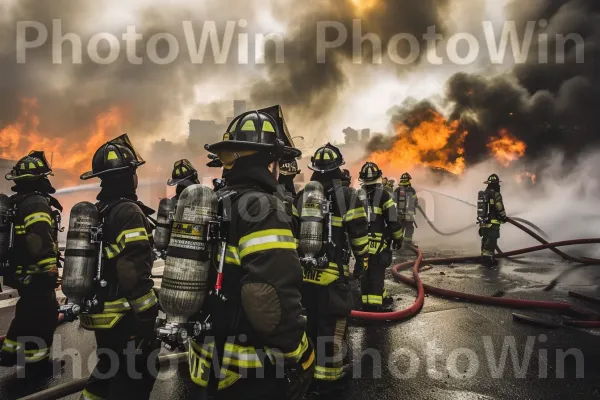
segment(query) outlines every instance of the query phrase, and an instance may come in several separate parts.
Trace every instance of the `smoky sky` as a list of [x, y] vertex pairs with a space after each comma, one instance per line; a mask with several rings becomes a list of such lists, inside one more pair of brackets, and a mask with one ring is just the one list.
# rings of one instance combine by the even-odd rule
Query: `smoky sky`
[[[112, 6], [118, 11], [117, 3], [106, 0], [86, 1], [53, 0], [49, 1], [21, 0], [12, 3], [0, 24], [1, 41], [0, 54], [0, 90], [3, 94], [0, 103], [0, 127], [19, 119], [21, 98], [38, 98], [41, 131], [48, 135], [76, 140], [85, 138], [97, 115], [116, 105], [125, 111], [125, 129], [134, 138], [145, 138], [150, 135], [168, 137], [172, 135], [174, 121], [183, 117], [185, 109], [198, 101], [195, 85], [210, 83], [227, 85], [228, 75], [245, 73], [244, 67], [235, 64], [237, 52], [233, 51], [225, 65], [216, 65], [213, 60], [198, 66], [183, 56], [174, 63], [162, 66], [149, 62], [138, 65], [130, 63], [125, 56], [126, 46], [121, 42], [119, 59], [110, 65], [101, 65], [91, 62], [84, 49], [93, 34], [104, 31], [119, 37], [125, 32], [125, 23], [107, 21], [88, 31], [88, 24]], [[292, 19], [289, 15], [291, 8], [280, 6], [267, 11], [286, 15], [291, 22], [285, 37], [285, 63], [275, 63], [273, 46], [268, 48], [263, 77], [257, 80], [253, 77], [248, 79], [248, 91], [241, 90], [240, 98], [247, 98], [254, 107], [282, 104], [286, 114], [302, 115], [314, 121], [325, 117], [348, 79], [342, 65], [352, 56], [351, 31], [353, 13], [350, 0], [329, 0], [325, 1], [308, 1], [296, 7], [305, 10]], [[147, 2], [136, 11], [137, 32], [144, 36], [137, 46], [139, 56], [153, 33], [168, 32], [180, 39], [181, 47], [185, 46], [180, 22], [186, 20], [194, 21], [199, 38], [204, 20], [216, 20], [218, 27], [223, 28], [226, 20], [245, 18], [253, 22], [264, 2], [236, 2], [211, 2], [153, 6]], [[410, 32], [420, 37], [430, 25], [442, 25], [440, 14], [448, 0], [382, 0], [378, 6], [362, 15], [364, 32], [378, 32], [385, 46], [390, 36], [399, 32]], [[316, 21], [338, 21], [349, 29], [349, 39], [341, 48], [331, 51], [325, 64], [316, 63]], [[18, 21], [37, 21], [49, 29], [49, 38], [43, 47], [27, 50], [25, 64], [16, 63], [16, 25]], [[60, 19], [63, 33], [74, 32], [81, 38], [84, 50], [82, 64], [73, 65], [70, 42], [62, 45], [64, 63], [52, 64], [52, 24], [54, 19]], [[205, 107], [204, 114], [214, 114], [221, 120], [232, 112], [223, 110], [225, 102], [220, 98]], [[167, 53], [164, 42], [159, 42], [158, 53]], [[27, 38], [35, 39], [35, 31], [30, 29]], [[108, 49], [100, 47], [100, 53], [108, 54]], [[399, 49], [400, 55], [408, 49]], [[236, 46], [236, 36], [231, 47]]]
[[[527, 159], [539, 159], [547, 155], [549, 151], [558, 149], [567, 155], [567, 159], [600, 144], [600, 80], [598, 68], [600, 37], [600, 2], [593, 0], [549, 0], [532, 2], [514, 2], [509, 5], [507, 19], [516, 21], [522, 35], [528, 21], [547, 20], [547, 28], [537, 27], [532, 48], [525, 63], [516, 65], [507, 73], [491, 77], [483, 74], [457, 73], [447, 81], [445, 97], [442, 103], [450, 109], [450, 120], [459, 120], [469, 132], [465, 142], [465, 158], [468, 163], [480, 161], [488, 156], [487, 142], [502, 129], [508, 129], [512, 134], [527, 143]], [[568, 35], [575, 33], [584, 39], [584, 63], [577, 63], [577, 48], [573, 40], [566, 43], [563, 62], [557, 62], [557, 35]], [[423, 103], [415, 105], [409, 103], [392, 109], [392, 124], [420, 114]], [[372, 145], [381, 150], [381, 137]], [[540, 62], [544, 54], [549, 62]]]
[[[328, 1], [310, 1], [306, 3], [313, 5], [312, 9], [293, 22], [285, 41], [285, 64], [274, 63], [275, 53], [274, 48], [269, 48], [266, 55], [269, 62], [267, 78], [254, 84], [251, 91], [251, 99], [255, 104], [266, 105], [276, 98], [285, 106], [296, 109], [307, 118], [321, 118], [327, 115], [334, 103], [339, 100], [340, 92], [348, 82], [346, 71], [360, 66], [349, 64], [353, 55], [353, 19], [360, 18], [362, 25], [362, 34], [375, 33], [381, 40], [382, 48], [385, 49], [391, 37], [399, 33], [409, 33], [420, 39], [426, 33], [429, 26], [436, 26], [440, 33], [444, 31], [443, 17], [449, 0], [380, 0], [376, 7], [367, 11], [359, 16], [355, 15], [351, 0], [330, 0]], [[319, 21], [334, 21], [343, 25], [348, 33], [348, 39], [339, 47], [327, 50], [325, 63], [319, 63], [317, 59], [317, 25]], [[369, 63], [373, 61], [372, 45], [366, 41], [362, 46], [364, 63]], [[326, 41], [334, 41], [337, 37], [339, 32], [335, 29], [331, 28], [326, 31]], [[408, 43], [401, 43], [397, 49], [399, 56], [405, 56], [409, 52]], [[289, 13], [289, 9], [280, 11]]]

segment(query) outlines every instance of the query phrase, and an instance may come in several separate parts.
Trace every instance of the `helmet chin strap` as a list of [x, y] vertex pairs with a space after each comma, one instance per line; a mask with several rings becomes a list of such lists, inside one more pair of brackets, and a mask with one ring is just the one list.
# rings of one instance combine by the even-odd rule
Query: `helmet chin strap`
[[273, 176], [276, 180], [278, 180], [279, 174], [279, 163], [276, 159], [271, 165], [271, 172]]

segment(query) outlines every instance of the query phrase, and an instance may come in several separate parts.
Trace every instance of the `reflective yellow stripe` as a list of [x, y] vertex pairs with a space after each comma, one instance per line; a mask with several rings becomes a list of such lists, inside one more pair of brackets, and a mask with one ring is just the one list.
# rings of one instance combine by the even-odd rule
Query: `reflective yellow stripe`
[[254, 347], [242, 346], [230, 343], [226, 343], [224, 348], [223, 363], [223, 368], [230, 366], [235, 366], [241, 368], [262, 368], [262, 363]]
[[276, 249], [285, 249], [296, 250], [296, 241], [290, 229], [267, 229], [247, 235], [241, 238], [239, 242], [238, 249], [240, 258], [242, 259], [246, 256], [258, 252]]
[[379, 295], [364, 295], [363, 294], [362, 299], [363, 304], [374, 305], [382, 305], [383, 303], [383, 296]]
[[205, 344], [201, 346], [191, 339], [188, 354], [188, 361], [191, 380], [196, 384], [202, 387], [207, 387], [211, 369], [212, 351], [215, 343], [210, 343], [210, 345]]
[[50, 264], [56, 264], [57, 259], [55, 258], [57, 257], [54, 257], [45, 259], [42, 260], [37, 262], [38, 267], [39, 266], [42, 266]]
[[12, 353], [16, 353], [22, 346], [17, 342], [10, 339], [6, 338], [2, 346], [2, 350], [3, 352]]
[[378, 215], [382, 215], [383, 213], [383, 209], [378, 207], [373, 207], [373, 213]]
[[401, 229], [397, 231], [392, 233], [392, 237], [397, 240], [403, 238], [404, 234], [404, 229]]
[[117, 236], [116, 243], [121, 244], [124, 248], [124, 244], [131, 242], [142, 240], [148, 240], [146, 229], [142, 227], [143, 228], [137, 228], [123, 231]]
[[53, 263], [45, 266], [31, 265], [27, 266], [23, 272], [23, 266], [17, 266], [15, 273], [18, 274], [35, 275], [50, 272], [56, 271], [56, 259], [53, 259]]
[[264, 348], [270, 357], [275, 357], [275, 360], [279, 358], [283, 357], [283, 359], [292, 360], [298, 362], [307, 350], [309, 345], [308, 340], [305, 332], [298, 346], [294, 351], [286, 353], [281, 353], [281, 351], [268, 348]]
[[292, 215], [296, 217], [299, 217], [299, 214], [297, 209], [293, 204], [292, 207]]
[[352, 239], [351, 242], [352, 246], [362, 246], [366, 245], [369, 241], [369, 240], [368, 236], [360, 237], [360, 238]]
[[218, 391], [223, 390], [231, 386], [241, 378], [241, 375], [227, 369], [223, 368], [221, 368], [221, 375], [218, 386]]
[[152, 288], [147, 294], [137, 299], [133, 300], [129, 302], [132, 309], [137, 313], [143, 312], [149, 309], [158, 304], [158, 299], [156, 296], [155, 292]]
[[104, 310], [102, 310], [106, 313], [116, 313], [123, 312], [131, 310], [131, 307], [129, 303], [125, 298], [122, 298], [117, 300], [104, 303]]
[[366, 218], [366, 214], [364, 209], [363, 207], [359, 207], [348, 211], [344, 216], [343, 219], [346, 222], [362, 218]]
[[341, 227], [343, 226], [342, 219], [342, 217], [332, 216], [331, 218], [332, 222], [332, 226]]
[[395, 204], [392, 198], [390, 198], [383, 206], [383, 210], [386, 210], [395, 205]]
[[39, 213], [34, 213], [24, 218], [24, 228], [27, 228], [32, 225], [38, 222], [46, 222], [51, 225], [52, 225], [52, 221], [51, 217], [48, 213], [42, 212], [37, 212]]
[[336, 368], [329, 368], [316, 365], [315, 371], [314, 378], [319, 380], [332, 381], [340, 379], [342, 374], [342, 367]]
[[81, 395], [81, 398], [84, 400], [104, 400], [104, 398], [96, 395], [90, 392], [86, 389], [84, 389]]
[[[339, 277], [339, 269], [336, 263], [331, 262], [328, 267], [323, 269], [317, 268], [313, 268], [309, 270], [304, 270], [304, 282], [315, 284], [322, 286], [327, 286], [336, 281]], [[349, 276], [349, 266], [345, 264], [343, 268], [345, 276]]]
[[25, 357], [25, 362], [37, 362], [49, 357], [50, 353], [50, 349], [46, 348], [45, 349], [41, 349], [27, 350], [24, 351]]
[[[235, 246], [228, 245], [226, 249], [225, 258], [225, 262], [229, 264], [238, 265], [236, 266], [241, 266], [241, 262], [239, 257], [238, 250]], [[220, 261], [220, 254], [218, 254], [217, 257], [217, 261]]]
[[115, 257], [121, 252], [123, 248], [118, 245], [114, 244], [108, 244], [104, 246], [104, 251], [108, 259], [111, 259]]
[[101, 329], [110, 329], [113, 327], [124, 317], [125, 313], [103, 313], [101, 314], [81, 314], [79, 317], [81, 326], [85, 328], [90, 330]]

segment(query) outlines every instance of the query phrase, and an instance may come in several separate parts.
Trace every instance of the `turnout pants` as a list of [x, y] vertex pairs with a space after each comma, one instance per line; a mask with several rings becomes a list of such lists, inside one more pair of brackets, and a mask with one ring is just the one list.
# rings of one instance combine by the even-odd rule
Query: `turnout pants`
[[481, 246], [481, 255], [484, 257], [493, 258], [497, 244], [497, 242], [500, 237], [500, 226], [497, 224], [491, 224], [491, 226], [487, 227], [482, 226], [479, 231], [480, 236], [482, 237]]
[[388, 249], [386, 249], [377, 254], [369, 255], [368, 268], [363, 275], [361, 283], [362, 301], [363, 306], [382, 306], [385, 294], [385, 290], [384, 286], [385, 274], [386, 269], [391, 265], [392, 259], [392, 252]]
[[344, 343], [345, 334], [347, 326], [347, 317], [341, 317], [331, 313], [329, 305], [329, 286], [323, 286], [311, 283], [305, 282], [302, 289], [302, 300], [304, 308], [307, 310], [307, 334], [312, 341], [316, 351], [316, 364], [314, 376], [314, 380], [316, 384], [320, 384], [330, 382], [335, 382], [342, 378]]
[[413, 220], [409, 221], [405, 220], [401, 222], [404, 229], [404, 242], [408, 244], [412, 244], [413, 242], [413, 237], [415, 229], [415, 224]]
[[[81, 396], [80, 400], [99, 400], [110, 399], [145, 400], [149, 399], [158, 371], [158, 355], [160, 348], [158, 342], [154, 339], [154, 325], [158, 308], [154, 307], [144, 313], [144, 321], [139, 320], [137, 315], [132, 311], [128, 311], [126, 315], [111, 329], [95, 331], [98, 361]], [[155, 318], [150, 318], [152, 313]]]
[[29, 284], [18, 289], [19, 299], [16, 305], [15, 315], [7, 334], [0, 353], [1, 364], [6, 366], [25, 363], [30, 364], [48, 360], [57, 323], [58, 307], [55, 289], [56, 277], [35, 276]]

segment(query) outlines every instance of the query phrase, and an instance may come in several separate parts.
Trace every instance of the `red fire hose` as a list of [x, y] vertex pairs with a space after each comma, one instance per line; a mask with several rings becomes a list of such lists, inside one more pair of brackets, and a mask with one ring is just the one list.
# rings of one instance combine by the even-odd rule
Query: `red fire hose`
[[[399, 311], [383, 313], [374, 313], [354, 311], [350, 314], [354, 318], [373, 321], [395, 321], [415, 316], [421, 309], [424, 302], [424, 291], [435, 295], [491, 305], [518, 308], [531, 308], [561, 311], [578, 312], [571, 304], [564, 302], [550, 302], [502, 298], [470, 294], [442, 289], [423, 284], [419, 276], [419, 271], [423, 256], [420, 250], [412, 248], [419, 255], [413, 265], [413, 279], [404, 276], [399, 272], [411, 266], [411, 262], [400, 264], [393, 267], [392, 272], [395, 278], [404, 283], [417, 287], [418, 292], [416, 301], [409, 307]], [[557, 247], [581, 244], [595, 244], [600, 243], [600, 239], [582, 239], [550, 243], [544, 238], [548, 236], [535, 225], [525, 220], [508, 218], [508, 222], [522, 230], [542, 243], [541, 245], [509, 252], [501, 252], [498, 256], [504, 258], [528, 253], [545, 249], [549, 249], [566, 260], [585, 265], [591, 265], [600, 264], [598, 259], [575, 257], [560, 251]], [[429, 264], [446, 264], [450, 263], [476, 261], [481, 260], [481, 256], [472, 256], [470, 257], [461, 257], [425, 260]], [[591, 327], [600, 327], [600, 321], [570, 321], [566, 323], [572, 326]], [[437, 233], [446, 236], [458, 234], [469, 229], [469, 226], [455, 232], [445, 233], [438, 230], [420, 208], [420, 210], [428, 223]], [[558, 281], [559, 276], [545, 289], [549, 290], [554, 287]], [[522, 224], [527, 224], [540, 233], [539, 234], [530, 229]]]
[[[466, 293], [438, 288], [433, 286], [423, 284], [418, 273], [422, 263], [433, 264], [447, 264], [455, 262], [479, 261], [481, 256], [445, 258], [423, 260], [423, 256], [420, 250], [413, 249], [418, 255], [416, 262], [407, 262], [393, 266], [392, 273], [395, 278], [406, 284], [417, 287], [418, 294], [414, 303], [409, 307], [403, 310], [385, 313], [373, 313], [353, 311], [351, 316], [358, 319], [374, 321], [395, 321], [404, 319], [417, 315], [423, 305], [425, 292], [443, 297], [489, 305], [524, 309], [538, 309], [559, 311], [585, 315], [587, 313], [566, 302], [540, 301], [493, 297]], [[542, 244], [537, 246], [502, 253], [499, 257], [507, 257], [529, 253], [546, 249], [582, 244], [600, 244], [600, 237], [591, 239], [581, 239]], [[582, 327], [600, 327], [600, 321], [566, 321], [566, 325]], [[400, 272], [406, 269], [413, 265], [413, 279], [403, 275]]]

